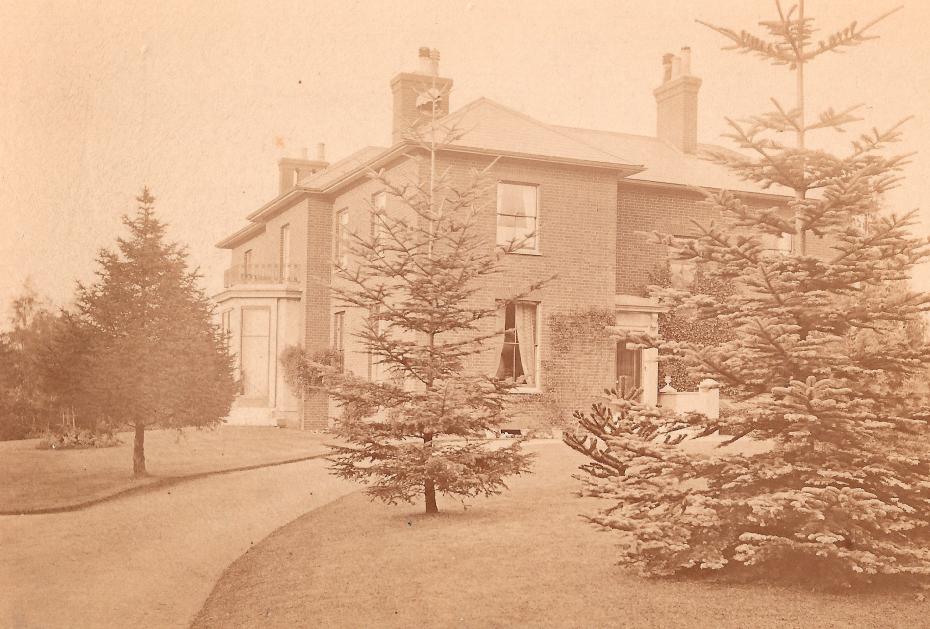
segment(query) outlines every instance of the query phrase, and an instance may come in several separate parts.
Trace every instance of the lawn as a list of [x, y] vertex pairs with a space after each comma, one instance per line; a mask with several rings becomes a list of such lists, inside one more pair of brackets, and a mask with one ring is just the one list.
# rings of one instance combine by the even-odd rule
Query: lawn
[[120, 434], [123, 444], [110, 448], [67, 450], [40, 450], [36, 448], [37, 440], [0, 442], [0, 512], [60, 508], [102, 498], [128, 489], [178, 477], [283, 461], [319, 454], [326, 451], [320, 434], [268, 427], [222, 426], [211, 430], [147, 430], [145, 443], [147, 467], [151, 477], [141, 480], [132, 480], [132, 434]]
[[534, 475], [513, 479], [511, 492], [491, 499], [474, 501], [467, 510], [453, 500], [439, 503], [444, 512], [434, 517], [421, 516], [422, 505], [384, 506], [357, 492], [310, 513], [280, 529], [229, 566], [194, 622], [194, 628], [322, 626], [326, 627], [757, 627], [926, 627], [927, 605], [911, 594], [830, 595], [813, 593], [797, 588], [725, 585], [711, 582], [645, 580], [615, 565], [614, 535], [596, 531], [576, 516], [590, 504], [572, 495], [577, 483], [571, 476], [581, 457], [557, 441], [535, 442], [528, 447], [540, 453]]

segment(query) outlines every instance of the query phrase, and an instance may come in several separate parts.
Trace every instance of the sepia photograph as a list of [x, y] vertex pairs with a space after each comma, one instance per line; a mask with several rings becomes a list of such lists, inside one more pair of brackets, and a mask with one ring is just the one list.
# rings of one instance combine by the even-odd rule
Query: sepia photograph
[[930, 628], [930, 27], [930, 5], [920, 0], [511, 0], [0, 0], [0, 629], [475, 628]]

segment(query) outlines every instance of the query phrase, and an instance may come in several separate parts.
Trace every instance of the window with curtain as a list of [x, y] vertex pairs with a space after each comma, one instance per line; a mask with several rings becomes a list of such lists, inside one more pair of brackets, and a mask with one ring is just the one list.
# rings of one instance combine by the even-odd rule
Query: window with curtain
[[515, 383], [529, 387], [536, 387], [538, 382], [536, 365], [538, 361], [537, 304], [530, 302], [510, 302], [503, 305], [499, 316], [504, 332], [500, 357], [496, 377], [500, 379], [512, 379]]
[[497, 244], [503, 246], [513, 246], [513, 251], [519, 252], [538, 251], [538, 186], [529, 184], [499, 182], [497, 189]]
[[349, 239], [348, 224], [349, 220], [348, 209], [343, 209], [338, 212], [336, 216], [336, 225], [333, 252], [333, 258], [341, 267], [348, 267], [348, 259]]

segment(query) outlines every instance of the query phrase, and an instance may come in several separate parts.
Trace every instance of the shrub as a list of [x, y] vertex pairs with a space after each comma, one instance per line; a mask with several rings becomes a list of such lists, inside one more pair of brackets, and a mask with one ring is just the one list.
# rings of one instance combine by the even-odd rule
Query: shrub
[[123, 442], [112, 432], [94, 432], [86, 429], [68, 428], [58, 432], [50, 431], [44, 434], [36, 445], [37, 449], [48, 450], [99, 448], [111, 447], [119, 445]]

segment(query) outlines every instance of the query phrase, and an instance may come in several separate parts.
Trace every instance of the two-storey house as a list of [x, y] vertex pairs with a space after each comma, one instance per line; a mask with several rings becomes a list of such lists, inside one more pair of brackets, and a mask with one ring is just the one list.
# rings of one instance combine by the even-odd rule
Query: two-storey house
[[[712, 219], [697, 188], [725, 188], [742, 194], [751, 202], [770, 206], [785, 203], [786, 197], [761, 191], [701, 157], [697, 136], [698, 92], [702, 81], [690, 73], [690, 51], [685, 47], [678, 56], [665, 55], [662, 84], [654, 90], [657, 107], [656, 137], [547, 124], [483, 97], [450, 112], [448, 98], [442, 100], [444, 123], [462, 130], [461, 136], [440, 151], [440, 167], [460, 176], [497, 160], [492, 171], [497, 183], [483, 227], [490, 246], [526, 232], [535, 234], [525, 247], [506, 256], [503, 273], [481, 289], [490, 304], [553, 272], [558, 277], [519, 303], [504, 306], [496, 322], [501, 336], [473, 366], [487, 373], [514, 377], [521, 385], [515, 396], [531, 396], [562, 387], [562, 392], [584, 409], [595, 395], [624, 376], [643, 387], [645, 400], [654, 402], [659, 385], [654, 350], [637, 351], [618, 344], [596, 360], [554, 349], [547, 322], [560, 313], [587, 308], [610, 309], [619, 327], [656, 331], [660, 307], [641, 295], [649, 274], [664, 258], [663, 248], [648, 244], [639, 232], [659, 230], [685, 236], [694, 233], [691, 218], [706, 222]], [[438, 73], [438, 52], [423, 48], [417, 71], [399, 73], [390, 82], [393, 104], [392, 145], [365, 147], [331, 165], [320, 151], [316, 159], [281, 159], [279, 195], [247, 216], [247, 226], [217, 243], [232, 252], [224, 290], [214, 298], [239, 366], [242, 388], [229, 422], [326, 429], [333, 411], [324, 399], [300, 400], [287, 389], [278, 359], [286, 345], [299, 345], [311, 352], [331, 348], [344, 353], [345, 368], [365, 378], [379, 378], [378, 367], [351, 333], [368, 314], [340, 308], [331, 297], [332, 261], [346, 255], [347, 234], [370, 229], [370, 204], [391, 206], [392, 201], [367, 174], [374, 168], [397, 177], [422, 175], [423, 164], [404, 132], [417, 116], [417, 96], [433, 85], [448, 93], [454, 82]], [[573, 361], [570, 381], [565, 380], [566, 369], [546, 369], [561, 361]], [[790, 242], [773, 242], [773, 248], [790, 248]]]

